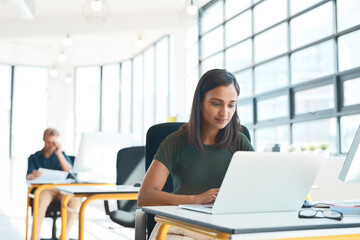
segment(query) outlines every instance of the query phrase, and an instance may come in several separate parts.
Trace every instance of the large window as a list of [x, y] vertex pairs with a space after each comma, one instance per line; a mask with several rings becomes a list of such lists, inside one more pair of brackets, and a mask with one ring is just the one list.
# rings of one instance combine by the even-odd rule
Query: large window
[[0, 65], [0, 134], [0, 158], [2, 162], [8, 159], [10, 154], [9, 150], [10, 146], [10, 122], [11, 100], [11, 66], [5, 65]]
[[0, 203], [5, 204], [9, 201], [14, 201], [14, 199], [22, 199], [23, 193], [26, 189], [26, 184], [24, 184], [24, 178], [26, 174], [27, 166], [27, 160], [29, 156], [43, 147], [42, 134], [48, 123], [48, 69], [45, 67], [21, 66], [12, 66], [0, 64], [0, 156], [1, 174], [0, 179], [3, 184], [4, 192], [10, 193], [3, 196]]
[[139, 54], [122, 62], [102, 66], [82, 67], [77, 68], [76, 72], [75, 95], [75, 114], [76, 144], [79, 144], [80, 138], [82, 132], [102, 131], [111, 132], [118, 132], [134, 135], [133, 144], [144, 144], [146, 131], [153, 124], [166, 121], [171, 107], [169, 89], [170, 84], [170, 36], [165, 36]]
[[155, 75], [156, 77], [155, 81], [156, 85], [156, 102], [155, 117], [156, 123], [164, 122], [166, 121], [170, 111], [169, 106], [170, 101], [169, 88], [170, 84], [169, 71], [170, 71], [169, 64], [170, 61], [169, 56], [169, 38], [164, 38], [155, 45], [156, 57], [156, 69], [155, 67], [156, 73]]
[[125, 133], [127, 134], [131, 132], [132, 112], [132, 105], [131, 107], [132, 99], [132, 62], [131, 60], [127, 60], [121, 64], [121, 98], [120, 103], [121, 101], [120, 114], [120, 132]]
[[305, 1], [295, 0], [259, 0], [255, 1], [213, 0], [201, 9], [199, 17], [199, 53], [200, 75], [213, 68], [225, 68], [234, 74], [238, 81], [241, 89], [238, 104], [238, 109], [241, 122], [250, 129], [255, 137], [254, 145], [258, 151], [262, 151], [267, 143], [280, 143], [282, 151], [286, 151], [291, 144], [318, 144], [322, 142], [328, 142], [332, 152], [346, 152], [351, 138], [359, 124], [360, 98], [356, 91], [360, 86], [360, 49], [357, 45], [360, 41], [360, 1], [354, 0], [309, 0]]
[[119, 73], [120, 75], [120, 69], [119, 64], [112, 64], [110, 65], [103, 66], [102, 71], [102, 94], [101, 92], [102, 100], [102, 111], [101, 130], [109, 132], [115, 132], [119, 130], [119, 94], [120, 78]]
[[82, 132], [86, 132], [99, 131], [100, 127], [100, 87], [101, 67], [84, 67], [76, 69], [75, 95], [76, 97], [75, 106], [75, 129], [76, 143], [79, 144], [81, 135]]
[[13, 110], [12, 119], [12, 160], [21, 160], [25, 165], [25, 171], [26, 169], [26, 162], [28, 155], [39, 150], [43, 147], [42, 135], [44, 130], [47, 126], [47, 117], [48, 87], [48, 69], [43, 67], [38, 67], [18, 66], [14, 68]]
[[143, 130], [143, 119], [144, 93], [143, 70], [143, 57], [144, 56], [140, 55], [133, 59], [133, 90], [132, 94], [133, 98], [132, 100], [133, 104], [132, 111], [133, 114], [132, 119], [132, 133], [134, 134], [135, 140], [136, 142], [140, 141], [142, 136]]

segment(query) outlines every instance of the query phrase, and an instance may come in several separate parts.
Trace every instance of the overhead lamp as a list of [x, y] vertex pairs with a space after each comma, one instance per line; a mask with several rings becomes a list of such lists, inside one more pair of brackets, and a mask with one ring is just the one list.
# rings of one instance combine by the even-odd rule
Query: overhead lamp
[[92, 1], [91, 1], [90, 5], [92, 10], [96, 12], [101, 10], [103, 6], [103, 2], [99, 0], [94, 0]]
[[52, 67], [49, 72], [50, 76], [52, 77], [56, 77], [58, 74], [58, 70], [54, 67]]
[[67, 34], [63, 41], [63, 45], [66, 47], [71, 47], [72, 46], [73, 40], [71, 39], [69, 34]]
[[191, 16], [192, 16], [196, 15], [198, 11], [198, 8], [195, 4], [194, 6], [194, 1], [192, 0], [190, 0], [190, 3], [187, 7], [187, 13]]
[[67, 58], [67, 56], [62, 50], [58, 56], [58, 60], [61, 62], [66, 62]]
[[86, 1], [83, 6], [83, 13], [84, 17], [87, 21], [94, 22], [103, 22], [107, 20], [110, 15], [110, 8], [106, 1], [104, 0], [86, 0]]
[[65, 83], [69, 85], [72, 83], [72, 79], [70, 75], [67, 75], [64, 80]]
[[135, 42], [136, 47], [140, 49], [144, 47], [145, 46], [145, 42], [142, 37], [142, 35], [143, 34], [139, 33], [137, 38]]

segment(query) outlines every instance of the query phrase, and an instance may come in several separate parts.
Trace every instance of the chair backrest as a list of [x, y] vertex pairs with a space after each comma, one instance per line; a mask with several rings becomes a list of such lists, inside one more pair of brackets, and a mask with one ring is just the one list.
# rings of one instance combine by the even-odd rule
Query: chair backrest
[[72, 165], [74, 165], [75, 160], [75, 156], [68, 155], [68, 156], [72, 162]]
[[[117, 164], [116, 166], [117, 176], [116, 185], [133, 185], [136, 183], [141, 183], [142, 180], [145, 174], [145, 146], [136, 146], [134, 147], [130, 147], [119, 150], [117, 157]], [[137, 201], [134, 200], [130, 201], [118, 201], [118, 205], [119, 209], [126, 211], [134, 211], [137, 207]]]
[[[145, 169], [147, 170], [153, 160], [153, 158], [156, 153], [161, 142], [170, 134], [176, 131], [182, 126], [186, 123], [182, 122], [170, 122], [168, 123], [163, 123], [155, 125], [154, 125], [148, 129], [146, 137], [146, 165]], [[171, 175], [170, 177], [170, 174], [162, 191], [171, 192], [173, 188]]]
[[[168, 123], [163, 123], [155, 125], [149, 128], [147, 132], [146, 139], [146, 172], [149, 167], [152, 161], [154, 156], [156, 153], [161, 142], [170, 134], [176, 131], [186, 123], [183, 122], [172, 122]], [[170, 174], [162, 190], [168, 192], [172, 192], [173, 188], [173, 184], [171, 175]], [[152, 230], [155, 224], [153, 216], [147, 216], [147, 224], [148, 236], [150, 236]], [[248, 130], [245, 126], [241, 125], [241, 132], [247, 137], [249, 141], [251, 140], [250, 135]]]
[[249, 131], [244, 125], [241, 125], [241, 130], [240, 130], [248, 139], [250, 143], [251, 141], [251, 139]]

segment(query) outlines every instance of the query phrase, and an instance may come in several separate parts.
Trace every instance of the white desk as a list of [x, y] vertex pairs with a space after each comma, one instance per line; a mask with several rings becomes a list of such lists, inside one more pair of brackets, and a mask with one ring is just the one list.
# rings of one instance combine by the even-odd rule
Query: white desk
[[95, 200], [108, 200], [112, 199], [121, 200], [137, 200], [138, 190], [139, 192], [139, 187], [135, 187], [123, 185], [111, 186], [63, 186], [55, 187], [55, 189], [59, 190], [61, 193], [66, 195], [62, 202], [61, 210], [62, 222], [61, 233], [62, 240], [65, 240], [66, 236], [66, 232], [67, 214], [68, 209], [67, 205], [69, 200], [71, 196], [75, 197], [86, 198], [82, 203], [80, 207], [79, 214], [79, 240], [84, 240], [84, 221], [85, 209], [87, 205], [91, 202]]
[[[68, 180], [64, 182], [59, 182], [58, 180], [50, 181], [41, 181], [34, 180], [30, 181], [27, 181], [28, 185], [27, 203], [26, 214], [26, 230], [25, 239], [27, 240], [28, 238], [28, 222], [29, 216], [30, 198], [33, 198], [33, 215], [32, 234], [31, 238], [33, 239], [37, 239], [38, 237], [37, 229], [38, 225], [38, 218], [39, 200], [40, 194], [43, 190], [48, 189], [53, 189], [57, 186], [67, 186], [71, 185], [74, 186], [74, 185], [78, 186], [83, 185], [81, 186], [94, 185], [107, 185], [109, 184], [101, 183], [74, 183]], [[36, 189], [33, 194], [31, 193], [36, 187]]]
[[254, 213], [242, 214], [230, 214], [214, 215], [187, 210], [182, 209], [176, 206], [159, 206], [155, 207], [143, 207], [144, 212], [156, 215], [155, 220], [159, 222], [163, 225], [157, 239], [165, 239], [167, 231], [171, 226], [181, 227], [190, 230], [209, 236], [220, 239], [273, 239], [296, 238], [303, 237], [311, 239], [316, 239], [316, 237], [322, 237], [322, 239], [360, 239], [360, 216], [351, 216], [347, 215], [340, 221], [322, 218], [306, 219], [302, 219], [298, 218], [297, 212]]

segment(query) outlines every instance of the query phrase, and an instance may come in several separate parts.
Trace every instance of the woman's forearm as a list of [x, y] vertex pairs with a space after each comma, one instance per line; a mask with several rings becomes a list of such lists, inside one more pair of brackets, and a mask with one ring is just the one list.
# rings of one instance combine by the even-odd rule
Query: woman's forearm
[[181, 195], [173, 194], [162, 191], [152, 189], [148, 189], [139, 192], [138, 200], [138, 204], [140, 207], [144, 206], [148, 206], [169, 205], [190, 204], [191, 204], [195, 202], [195, 196], [193, 195]]

